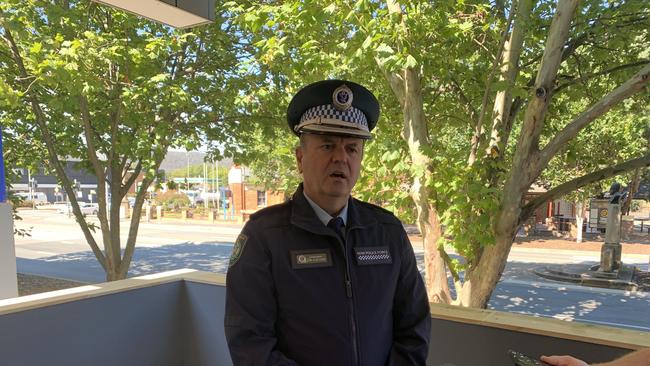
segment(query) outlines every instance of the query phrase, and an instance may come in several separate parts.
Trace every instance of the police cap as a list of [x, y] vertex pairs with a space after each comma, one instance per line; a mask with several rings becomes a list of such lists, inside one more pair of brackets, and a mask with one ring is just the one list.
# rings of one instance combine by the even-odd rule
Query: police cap
[[373, 137], [370, 133], [376, 124], [380, 113], [378, 101], [368, 89], [356, 83], [343, 80], [323, 80], [303, 87], [292, 99], [287, 110], [287, 118], [290, 129], [297, 135], [304, 133], [327, 134], [349, 136], [367, 139]]

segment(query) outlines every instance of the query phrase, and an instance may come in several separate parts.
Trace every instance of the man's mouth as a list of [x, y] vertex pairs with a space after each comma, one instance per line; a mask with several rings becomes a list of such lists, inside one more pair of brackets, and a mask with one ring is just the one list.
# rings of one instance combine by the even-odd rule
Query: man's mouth
[[346, 177], [344, 173], [339, 171], [335, 171], [330, 174], [330, 177], [344, 179], [346, 179]]

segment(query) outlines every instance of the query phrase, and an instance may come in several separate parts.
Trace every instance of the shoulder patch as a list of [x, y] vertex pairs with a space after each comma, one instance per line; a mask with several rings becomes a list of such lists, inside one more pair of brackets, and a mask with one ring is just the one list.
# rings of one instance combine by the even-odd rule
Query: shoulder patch
[[247, 235], [240, 233], [236, 240], [234, 245], [232, 251], [229, 262], [229, 268], [235, 265], [241, 257], [248, 239]]

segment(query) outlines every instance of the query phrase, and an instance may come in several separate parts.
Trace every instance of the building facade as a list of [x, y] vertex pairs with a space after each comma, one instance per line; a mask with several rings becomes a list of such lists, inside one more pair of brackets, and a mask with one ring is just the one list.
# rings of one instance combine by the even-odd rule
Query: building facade
[[[29, 192], [32, 179], [36, 181], [36, 188], [32, 191], [41, 192], [45, 194], [49, 203], [60, 202], [67, 202], [69, 199], [64, 189], [59, 185], [58, 180], [55, 174], [47, 172], [44, 167], [39, 167], [36, 171], [32, 171], [26, 168], [14, 168], [19, 180], [11, 185], [11, 191], [18, 193], [24, 193]], [[80, 166], [80, 161], [71, 160], [67, 160], [64, 167], [65, 173], [70, 180], [79, 182], [79, 189], [76, 191], [78, 200], [84, 202], [97, 202], [97, 177], [87, 171], [84, 167]]]
[[230, 208], [236, 216], [240, 215], [245, 216], [265, 207], [276, 204], [281, 203], [285, 201], [285, 197], [284, 193], [270, 190], [248, 183], [250, 176], [250, 169], [239, 165], [234, 165], [229, 169], [228, 180], [228, 184], [231, 194], [230, 199]]

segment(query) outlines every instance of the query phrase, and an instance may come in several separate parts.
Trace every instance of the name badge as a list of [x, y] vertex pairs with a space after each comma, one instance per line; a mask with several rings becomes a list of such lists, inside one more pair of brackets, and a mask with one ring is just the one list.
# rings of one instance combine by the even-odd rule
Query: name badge
[[388, 264], [392, 264], [392, 258], [388, 246], [384, 246], [382, 247], [355, 247], [354, 249], [356, 256], [356, 260], [358, 265], [365, 265]]
[[293, 269], [301, 269], [312, 268], [329, 267], [333, 266], [331, 252], [329, 248], [325, 248], [323, 249], [302, 250], [290, 251], [291, 260]]

